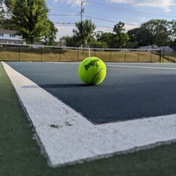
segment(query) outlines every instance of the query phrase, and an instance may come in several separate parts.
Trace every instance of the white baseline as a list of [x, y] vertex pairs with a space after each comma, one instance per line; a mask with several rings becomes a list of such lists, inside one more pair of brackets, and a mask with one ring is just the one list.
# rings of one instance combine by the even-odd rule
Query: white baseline
[[120, 65], [114, 64], [116, 65], [110, 64], [106, 65], [109, 66], [113, 67], [128, 68], [133, 68], [144, 69], [148, 69], [163, 70], [176, 70], [176, 68], [170, 67], [157, 67], [155, 66], [151, 67], [150, 65], [148, 66], [132, 65], [124, 65], [118, 64]]
[[117, 153], [155, 145], [164, 142], [176, 140], [176, 115], [163, 116], [152, 118], [147, 118], [123, 122], [119, 122], [100, 125], [94, 125], [87, 120], [87, 119], [77, 112], [72, 109], [55, 97], [13, 69], [5, 63], [2, 63], [21, 100], [32, 122], [38, 136], [45, 150], [48, 157], [49, 163], [52, 167], [78, 162], [95, 159], [101, 157], [105, 157]]

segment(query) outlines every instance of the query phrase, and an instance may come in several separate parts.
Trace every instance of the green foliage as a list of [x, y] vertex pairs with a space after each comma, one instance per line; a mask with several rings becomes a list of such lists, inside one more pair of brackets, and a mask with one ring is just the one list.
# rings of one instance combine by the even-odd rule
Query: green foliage
[[33, 43], [34, 41], [38, 41], [41, 37], [46, 35], [49, 33], [50, 27], [50, 23], [48, 20], [47, 16], [48, 10], [44, 1], [42, 0], [27, 0], [23, 1], [19, 0], [16, 0], [16, 2], [14, 8], [12, 12], [12, 20], [15, 25], [15, 29], [17, 30], [19, 35], [22, 35], [25, 40], [29, 43]]
[[130, 42], [138, 42], [138, 45], [141, 46], [150, 45], [154, 44], [158, 46], [169, 45], [175, 36], [176, 27], [174, 30], [175, 23], [173, 20], [172, 22], [168, 21], [159, 19], [153, 19], [143, 24], [142, 24], [140, 28], [136, 28], [129, 31], [128, 30], [128, 34], [130, 38]]
[[0, 29], [3, 29], [4, 28], [5, 14], [3, 9], [1, 12], [0, 10]]
[[124, 32], [125, 30], [124, 26], [126, 25], [122, 22], [117, 23], [114, 27], [113, 30], [114, 33], [109, 32], [105, 32], [105, 33], [101, 31], [98, 31], [96, 35], [96, 38], [98, 42], [105, 42], [109, 48], [120, 48], [124, 47], [129, 39], [129, 38], [128, 34]]
[[16, 1], [17, 0], [4, 0], [5, 5], [7, 6], [8, 10], [9, 13], [13, 12]]
[[0, 2], [3, 2], [6, 6], [8, 10], [7, 11], [8, 15], [12, 18], [3, 18], [2, 13], [0, 13], [0, 27], [4, 29], [10, 29], [18, 31], [18, 34], [22, 36], [26, 41], [28, 43], [32, 43], [36, 41], [40, 41], [43, 39], [45, 44], [52, 45], [56, 44], [55, 43], [56, 36], [57, 30], [52, 22], [47, 18], [48, 9], [46, 5], [45, 0], [23, 0], [25, 1], [17, 0], [0, 0]]
[[66, 37], [62, 37], [66, 40], [66, 45], [68, 46], [79, 47], [80, 45], [79, 38], [75, 36], [64, 36]]
[[114, 34], [113, 35], [112, 39], [112, 43], [111, 47], [114, 48], [120, 48], [124, 47], [129, 39], [129, 38], [128, 34], [124, 32], [125, 30], [125, 23], [121, 22], [120, 22], [116, 24], [113, 29]]
[[167, 44], [167, 41], [168, 43], [170, 39], [169, 36], [170, 36], [169, 23], [167, 20], [153, 19], [141, 25], [141, 28], [149, 31], [150, 35], [153, 39], [153, 43], [159, 46], [162, 46]]
[[138, 43], [138, 46], [145, 46], [151, 44], [153, 44], [154, 43], [152, 35], [148, 29], [142, 28], [134, 28], [136, 29], [129, 30], [128, 33], [130, 40], [131, 43]]
[[76, 41], [74, 42], [77, 43], [80, 45], [86, 45], [91, 42], [91, 41], [93, 38], [93, 33], [95, 29], [95, 25], [93, 24], [91, 20], [84, 20], [86, 21], [78, 22], [75, 24], [76, 28], [76, 29], [73, 30], [74, 35], [73, 36], [73, 37]]
[[136, 40], [135, 42], [128, 41], [125, 46], [127, 48], [138, 48], [139, 44]]
[[90, 47], [95, 48], [108, 48], [108, 46], [106, 42], [97, 41], [93, 41], [90, 46]]
[[104, 32], [100, 31], [98, 32], [96, 37], [98, 42], [102, 42], [107, 43], [107, 46], [110, 47], [111, 47], [112, 42], [113, 34], [109, 32]]
[[56, 40], [56, 34], [58, 30], [54, 25], [54, 23], [49, 20], [50, 21], [48, 21], [50, 25], [50, 29], [47, 35], [46, 34], [44, 38], [45, 42], [43, 42], [47, 45], [56, 45], [55, 38]]

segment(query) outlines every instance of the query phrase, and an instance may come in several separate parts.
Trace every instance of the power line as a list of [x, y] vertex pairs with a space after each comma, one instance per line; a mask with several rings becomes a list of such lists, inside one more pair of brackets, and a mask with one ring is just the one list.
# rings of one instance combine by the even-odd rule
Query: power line
[[55, 24], [62, 25], [75, 25], [75, 23], [69, 22], [54, 22]]
[[[116, 25], [117, 21], [109, 20], [95, 17], [84, 15], [84, 17], [85, 17], [98, 20], [103, 21], [110, 22], [111, 23], [115, 23]], [[140, 25], [134, 24], [126, 23], [125, 24], [134, 26], [138, 26]]]
[[[102, 31], [106, 31], [106, 30], [110, 32], [111, 31], [112, 33], [113, 27], [104, 26], [98, 25], [96, 25], [96, 29], [98, 29]], [[61, 23], [63, 22], [56, 22], [54, 23], [58, 25], [56, 26], [69, 26], [73, 28], [75, 27], [75, 23], [68, 22], [64, 23], [66, 22]]]
[[[54, 22], [54, 24], [56, 24], [58, 26], [71, 26], [75, 27], [75, 23], [69, 22]], [[96, 28], [107, 29], [111, 30], [112, 32], [113, 28], [114, 27], [104, 26], [100, 25], [96, 25]]]
[[[139, 11], [134, 11], [121, 8], [117, 7], [108, 6], [101, 3], [96, 3], [98, 2], [92, 1], [93, 5], [89, 3], [86, 3], [87, 7], [88, 5], [91, 6], [96, 7], [96, 8], [107, 9], [112, 11], [112, 10], [119, 13], [119, 11], [123, 11], [123, 12], [125, 11], [127, 13], [135, 13], [136, 15], [138, 14], [142, 14], [155, 15], [157, 14], [151, 13], [147, 13]], [[95, 17], [90, 16], [86, 15], [83, 15], [84, 11], [83, 5], [84, 1], [82, 0], [81, 1], [81, 5], [80, 5], [81, 7], [80, 14], [74, 14], [76, 13], [72, 14], [48, 14], [51, 16], [68, 16], [72, 17], [76, 16], [80, 16], [81, 20], [81, 25], [82, 23], [82, 18], [84, 17], [93, 19], [107, 22], [112, 23], [117, 23], [117, 21], [115, 21], [107, 19]], [[140, 26], [136, 24], [125, 23], [125, 24], [133, 26]], [[158, 13], [158, 16], [165, 16], [163, 15], [159, 15]], [[86, 2], [91, 2], [90, 0]]]
[[164, 15], [153, 13], [144, 12], [140, 11], [136, 11], [122, 8], [118, 7], [114, 7], [102, 4], [103, 3], [91, 2], [94, 4], [88, 4], [90, 3], [86, 4], [89, 6], [95, 7], [100, 9], [100, 7], [104, 9], [110, 9], [112, 11], [117, 12], [121, 11], [123, 12], [125, 11], [127, 13], [131, 13], [137, 15], [142, 14], [152, 16], [168, 17], [176, 18], [175, 17], [175, 16]]
[[[86, 15], [82, 15], [81, 20], [82, 22], [82, 17], [91, 18], [89, 19], [94, 19], [107, 22], [113, 23], [117, 23], [117, 21], [110, 20], [96, 17]], [[78, 14], [48, 14], [51, 16], [81, 16]], [[138, 26], [136, 24], [124, 23], [129, 25]]]
[[52, 16], [81, 16], [78, 14], [54, 14], [50, 13], [47, 15]]

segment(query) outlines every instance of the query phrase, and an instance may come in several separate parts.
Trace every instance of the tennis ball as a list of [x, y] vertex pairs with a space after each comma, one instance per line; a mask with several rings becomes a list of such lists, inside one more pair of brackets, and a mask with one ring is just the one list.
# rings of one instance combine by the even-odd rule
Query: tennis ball
[[85, 58], [80, 64], [78, 70], [78, 74], [80, 78], [85, 84], [92, 85], [97, 85], [101, 83], [105, 79], [106, 75], [106, 66], [104, 62], [100, 59], [96, 57], [88, 57], [90, 58]]

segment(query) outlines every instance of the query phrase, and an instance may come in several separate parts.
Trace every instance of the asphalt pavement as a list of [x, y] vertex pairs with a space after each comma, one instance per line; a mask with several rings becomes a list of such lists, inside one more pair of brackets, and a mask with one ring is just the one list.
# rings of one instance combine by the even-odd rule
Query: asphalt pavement
[[79, 63], [68, 63], [34, 62], [7, 62], [10, 66], [22, 74], [27, 77], [52, 94], [69, 106], [81, 114], [94, 124], [108, 123], [143, 118], [175, 114], [176, 114], [176, 64], [163, 64], [151, 63], [147, 64], [141, 63], [106, 63], [107, 67], [107, 75], [103, 83], [97, 86], [87, 86], [81, 82], [77, 74]]

